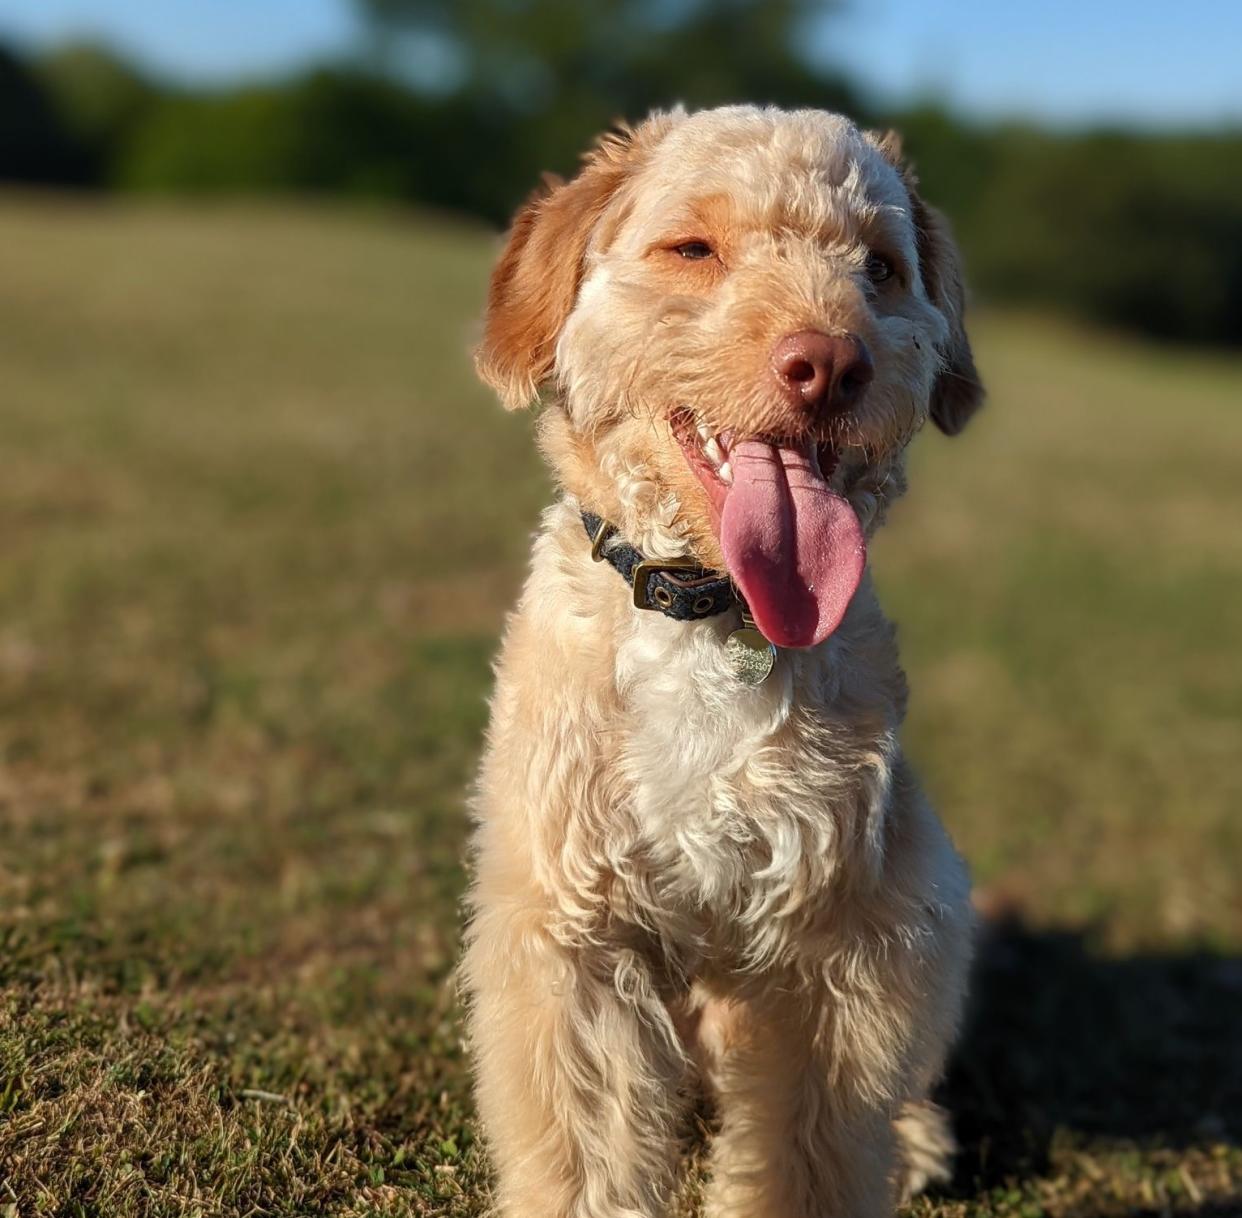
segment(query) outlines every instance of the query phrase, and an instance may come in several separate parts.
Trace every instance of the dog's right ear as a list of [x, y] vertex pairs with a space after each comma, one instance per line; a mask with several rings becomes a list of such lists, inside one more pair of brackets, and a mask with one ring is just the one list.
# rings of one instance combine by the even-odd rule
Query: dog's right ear
[[910, 199], [911, 216], [915, 229], [921, 277], [930, 300], [941, 312], [948, 324], [948, 337], [940, 352], [943, 364], [932, 390], [929, 413], [931, 420], [947, 435], [957, 435], [982, 405], [984, 393], [964, 325], [966, 297], [960, 256], [946, 219], [939, 211], [925, 203], [917, 188], [917, 176], [905, 158], [899, 133], [890, 130], [883, 133], [869, 133], [877, 148], [900, 174]]
[[656, 115], [634, 130], [624, 126], [600, 139], [585, 156], [582, 171], [568, 183], [549, 175], [542, 186], [516, 213], [490, 284], [482, 340], [475, 354], [476, 367], [482, 379], [497, 392], [508, 410], [529, 405], [553, 374], [557, 339], [574, 305], [594, 233], [621, 186], [633, 172], [656, 137], [669, 127], [670, 115]]
[[960, 257], [945, 218], [940, 212], [924, 203], [910, 184], [922, 277], [930, 297], [948, 321], [949, 335], [942, 352], [944, 365], [937, 377], [930, 403], [930, 418], [945, 435], [957, 435], [983, 404], [984, 392], [964, 325], [966, 298]]

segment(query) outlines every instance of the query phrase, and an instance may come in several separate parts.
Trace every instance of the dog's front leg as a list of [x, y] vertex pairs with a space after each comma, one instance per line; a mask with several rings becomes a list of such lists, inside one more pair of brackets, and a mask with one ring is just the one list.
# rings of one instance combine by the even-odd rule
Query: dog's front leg
[[477, 917], [464, 963], [479, 1112], [498, 1175], [498, 1213], [505, 1218], [647, 1218], [662, 1210], [675, 1158], [675, 1130], [685, 1066], [684, 1054], [646, 964], [634, 951], [593, 947], [583, 953], [555, 941], [533, 911], [490, 910]]
[[764, 1002], [712, 1002], [705, 1008], [700, 1032], [711, 1059], [709, 1074], [720, 1107], [721, 1127], [712, 1150], [712, 1181], [706, 1211], [713, 1218], [890, 1218], [894, 1207], [892, 1179], [896, 1150], [889, 1110], [885, 1105], [868, 1103], [834, 1083], [822, 1029], [788, 998], [772, 995]]

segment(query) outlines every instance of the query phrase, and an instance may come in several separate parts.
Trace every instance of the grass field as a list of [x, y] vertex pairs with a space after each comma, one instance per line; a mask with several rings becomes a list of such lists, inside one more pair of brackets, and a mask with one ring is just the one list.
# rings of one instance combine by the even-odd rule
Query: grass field
[[[405, 216], [253, 207], [143, 207], [9, 198], [0, 209], [0, 1215], [477, 1215], [487, 1209], [486, 1169], [475, 1138], [451, 982], [462, 874], [463, 794], [478, 744], [497, 629], [522, 576], [529, 533], [548, 492], [522, 419], [506, 417], [473, 382], [465, 355], [493, 244], [473, 231]], [[947, 822], [972, 863], [989, 920], [970, 1025], [945, 1088], [965, 1148], [953, 1187], [911, 1207], [918, 1218], [1242, 1214], [1242, 469], [1242, 359], [1158, 350], [1033, 319], [983, 315], [975, 334], [992, 404], [962, 440], [920, 437], [910, 493], [875, 550], [879, 580], [901, 628], [914, 694], [908, 741]]]

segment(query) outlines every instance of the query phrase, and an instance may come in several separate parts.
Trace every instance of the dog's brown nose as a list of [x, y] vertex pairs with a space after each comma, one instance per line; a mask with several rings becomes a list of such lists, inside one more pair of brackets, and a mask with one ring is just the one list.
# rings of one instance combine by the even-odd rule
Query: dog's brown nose
[[836, 415], [852, 409], [874, 376], [874, 368], [866, 345], [854, 335], [830, 336], [818, 331], [804, 330], [779, 339], [773, 350], [773, 365], [781, 385], [794, 404], [820, 415]]

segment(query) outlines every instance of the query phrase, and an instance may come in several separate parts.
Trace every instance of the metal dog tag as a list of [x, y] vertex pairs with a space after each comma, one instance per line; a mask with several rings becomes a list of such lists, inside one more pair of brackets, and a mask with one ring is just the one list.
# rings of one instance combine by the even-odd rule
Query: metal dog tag
[[772, 672], [776, 659], [776, 647], [757, 629], [748, 609], [742, 608], [742, 626], [727, 637], [725, 644], [726, 653], [735, 676], [744, 685], [753, 687], [761, 684]]

